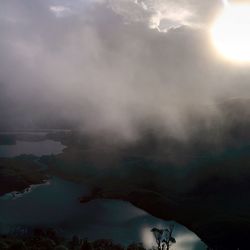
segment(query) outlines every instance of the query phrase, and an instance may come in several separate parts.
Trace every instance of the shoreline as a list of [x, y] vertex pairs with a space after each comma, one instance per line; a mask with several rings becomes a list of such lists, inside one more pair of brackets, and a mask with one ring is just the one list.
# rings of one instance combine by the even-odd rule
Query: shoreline
[[25, 195], [40, 187], [45, 186], [51, 185], [51, 180], [52, 180], [51, 178], [47, 180], [43, 180], [43, 182], [38, 184], [32, 184], [24, 189], [19, 191], [17, 191], [17, 190], [6, 193], [2, 195], [0, 195], [0, 200], [14, 200], [20, 198], [21, 198]]

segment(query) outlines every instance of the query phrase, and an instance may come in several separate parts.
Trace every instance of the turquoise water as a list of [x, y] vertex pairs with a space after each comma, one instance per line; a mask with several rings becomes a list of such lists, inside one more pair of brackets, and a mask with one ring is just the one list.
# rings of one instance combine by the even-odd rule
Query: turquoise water
[[[143, 241], [147, 245], [152, 244], [153, 240], [150, 229], [154, 227], [160, 227], [165, 228], [170, 222], [160, 220], [135, 207], [127, 202], [111, 200], [97, 200], [84, 204], [79, 203], [79, 197], [89, 194], [84, 184], [77, 184], [54, 177], [48, 184], [39, 186], [33, 190], [17, 197], [5, 199], [0, 199], [0, 233], [7, 233], [15, 227], [20, 225], [30, 227], [40, 226], [56, 228], [67, 236], [77, 235], [91, 239], [109, 238], [121, 243], [126, 244], [133, 242]], [[206, 249], [197, 236], [181, 225], [175, 223], [175, 235], [177, 243], [173, 250], [194, 250]]]
[[[143, 242], [146, 247], [150, 247], [154, 242], [152, 234], [150, 231], [152, 227], [165, 228], [170, 223], [156, 218], [137, 208], [127, 202], [111, 200], [97, 200], [84, 204], [79, 203], [79, 198], [89, 193], [86, 187], [82, 184], [78, 184], [63, 180], [54, 176], [51, 180], [41, 185], [34, 185], [29, 188], [23, 193], [6, 194], [0, 198], [0, 233], [7, 233], [17, 226], [32, 227], [52, 227], [58, 229], [66, 236], [71, 236], [76, 234], [82, 237], [86, 237], [92, 240], [101, 238], [110, 239], [123, 244], [128, 244], [134, 242]], [[17, 141], [17, 145], [0, 146], [0, 157], [13, 157], [22, 154], [32, 154], [38, 156], [60, 153], [64, 148], [61, 143], [49, 140], [34, 142]], [[170, 249], [175, 250], [206, 250], [205, 246], [196, 235], [180, 224], [175, 223], [174, 236], [178, 242]]]

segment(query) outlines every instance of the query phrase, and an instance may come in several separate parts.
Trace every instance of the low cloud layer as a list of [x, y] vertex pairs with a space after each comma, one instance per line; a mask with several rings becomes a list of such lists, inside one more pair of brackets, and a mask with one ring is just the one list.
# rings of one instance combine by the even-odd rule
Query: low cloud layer
[[248, 67], [230, 64], [218, 56], [212, 47], [209, 35], [209, 28], [214, 17], [223, 3], [218, 1], [181, 0], [177, 1], [149, 0], [76, 0], [72, 1], [42, 0], [34, 1], [2, 0], [0, 12], [0, 114], [2, 122], [1, 127], [7, 128], [30, 127], [57, 124], [69, 124], [92, 133], [112, 133], [127, 139], [136, 137], [139, 133], [141, 126], [158, 126], [177, 137], [186, 138], [190, 127], [190, 117], [198, 115], [207, 119], [220, 117], [220, 111], [215, 104], [231, 98], [248, 98], [250, 76]]

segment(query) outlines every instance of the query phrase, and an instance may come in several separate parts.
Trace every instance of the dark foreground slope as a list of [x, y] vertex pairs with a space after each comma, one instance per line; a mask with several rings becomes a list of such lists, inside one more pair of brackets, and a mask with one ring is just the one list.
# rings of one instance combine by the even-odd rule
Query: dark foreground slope
[[0, 236], [0, 249], [3, 250], [98, 250], [102, 249], [109, 250], [145, 250], [141, 243], [135, 243], [125, 247], [119, 244], [115, 243], [111, 240], [102, 239], [93, 241], [89, 241], [83, 238], [79, 238], [78, 236], [74, 236], [70, 239], [65, 238], [61, 236], [58, 232], [52, 229], [35, 229], [31, 231], [26, 228], [19, 228], [15, 233], [10, 235]]

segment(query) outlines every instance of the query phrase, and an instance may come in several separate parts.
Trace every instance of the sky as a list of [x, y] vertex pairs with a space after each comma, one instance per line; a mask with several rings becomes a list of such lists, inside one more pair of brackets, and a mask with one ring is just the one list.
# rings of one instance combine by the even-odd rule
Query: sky
[[124, 140], [132, 140], [138, 137], [142, 127], [156, 127], [161, 128], [162, 133], [168, 133], [181, 140], [188, 139], [190, 129], [196, 121], [193, 117], [198, 117], [202, 120], [208, 121], [221, 118], [222, 114], [219, 103], [236, 98], [248, 98], [250, 74], [248, 66], [236, 65], [221, 58], [212, 45], [210, 34], [211, 25], [218, 12], [224, 7], [223, 1], [215, 0], [205, 1], [193, 0], [42, 0], [2, 0], [0, 12], [0, 106], [1, 128], [29, 128], [43, 126], [54, 126], [59, 123], [66, 126], [71, 125], [88, 133], [114, 135]]

